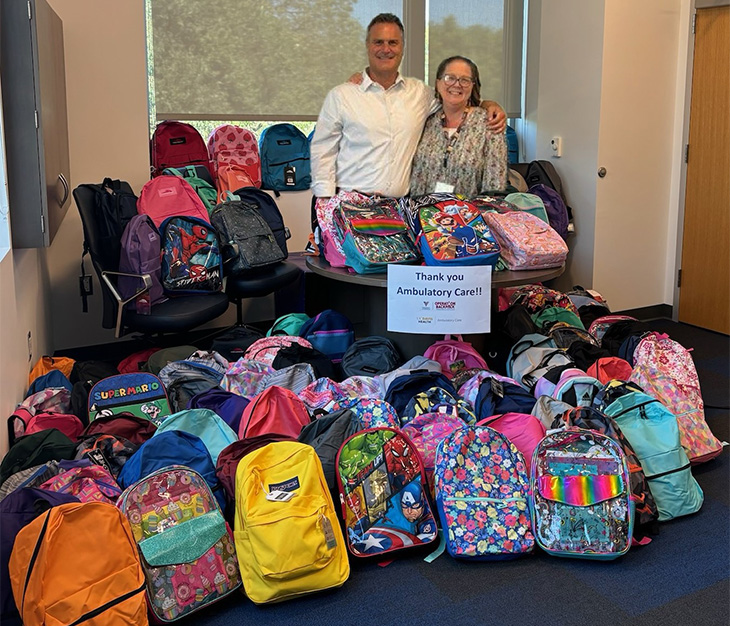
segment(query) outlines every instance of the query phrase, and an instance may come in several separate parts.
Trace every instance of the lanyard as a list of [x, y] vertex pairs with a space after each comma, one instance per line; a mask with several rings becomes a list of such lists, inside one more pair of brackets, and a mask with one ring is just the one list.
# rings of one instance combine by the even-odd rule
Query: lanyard
[[[450, 137], [444, 153], [443, 164], [443, 168], [447, 167], [449, 158], [458, 139], [461, 130], [469, 111], [469, 106], [464, 111], [460, 122], [454, 133]], [[446, 115], [442, 110], [441, 119], [442, 128], [446, 129]]]

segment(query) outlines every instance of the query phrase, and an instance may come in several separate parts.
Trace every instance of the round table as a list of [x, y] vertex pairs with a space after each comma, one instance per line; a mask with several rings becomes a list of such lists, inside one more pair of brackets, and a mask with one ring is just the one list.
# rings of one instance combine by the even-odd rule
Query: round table
[[[351, 272], [346, 268], [333, 267], [322, 257], [307, 256], [305, 265], [314, 275], [327, 279], [318, 285], [307, 283], [307, 290], [312, 289], [312, 297], [307, 297], [309, 308], [316, 308], [316, 312], [331, 308], [347, 316], [352, 321], [357, 338], [374, 335], [385, 336], [396, 344], [405, 358], [423, 353], [427, 347], [442, 337], [431, 334], [395, 333], [387, 330], [387, 273], [369, 274], [359, 274]], [[506, 270], [492, 273], [493, 303], [496, 303], [496, 292], [499, 287], [509, 287], [548, 281], [561, 275], [566, 270], [564, 265], [556, 268], [516, 271]], [[488, 335], [464, 335], [465, 340], [471, 342], [480, 353], [485, 354]]]

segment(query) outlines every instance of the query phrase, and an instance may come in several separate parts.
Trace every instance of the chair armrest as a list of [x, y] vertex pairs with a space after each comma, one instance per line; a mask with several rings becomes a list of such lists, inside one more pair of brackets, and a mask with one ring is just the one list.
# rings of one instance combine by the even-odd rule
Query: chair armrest
[[[123, 310], [127, 303], [137, 299], [140, 295], [149, 291], [152, 286], [151, 274], [138, 274], [122, 272], [108, 271], [104, 270], [101, 274], [104, 281], [117, 302], [117, 316], [115, 328], [115, 338], [121, 337], [121, 330]], [[142, 279], [143, 286], [139, 289], [130, 297], [126, 299], [122, 298], [115, 284], [110, 280], [109, 276], [124, 276]]]

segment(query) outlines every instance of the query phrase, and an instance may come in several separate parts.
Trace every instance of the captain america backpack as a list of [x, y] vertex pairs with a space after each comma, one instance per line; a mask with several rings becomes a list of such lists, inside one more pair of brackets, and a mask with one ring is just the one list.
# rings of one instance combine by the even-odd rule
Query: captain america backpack
[[438, 449], [435, 461], [435, 473], [436, 505], [444, 535], [446, 549], [451, 556], [464, 559], [487, 560], [512, 558], [533, 551], [535, 540], [531, 527], [529, 507], [529, 480], [522, 454], [504, 435], [487, 426], [463, 426], [446, 437]]
[[431, 544], [438, 538], [436, 522], [429, 499], [427, 481], [420, 455], [411, 440], [400, 431], [390, 428], [373, 428], [359, 432], [346, 439], [337, 454], [336, 473], [345, 528], [345, 536], [350, 553], [357, 557], [380, 556]]

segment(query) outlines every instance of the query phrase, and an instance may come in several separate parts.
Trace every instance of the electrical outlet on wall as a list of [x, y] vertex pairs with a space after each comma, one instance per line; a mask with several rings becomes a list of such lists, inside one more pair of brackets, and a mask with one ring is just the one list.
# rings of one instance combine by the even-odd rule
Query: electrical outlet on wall
[[552, 157], [562, 157], [562, 137], [553, 137], [551, 140], [551, 148], [553, 152]]

